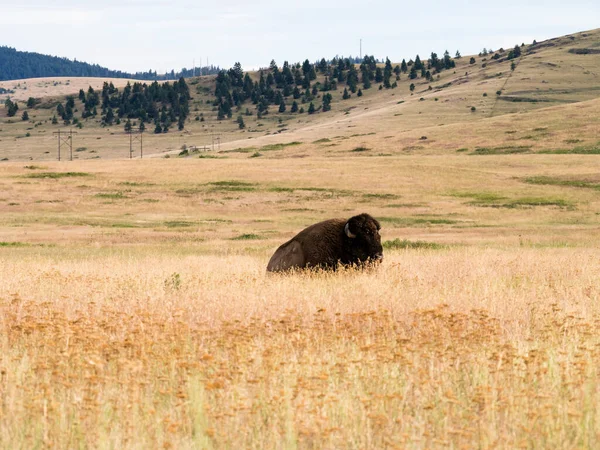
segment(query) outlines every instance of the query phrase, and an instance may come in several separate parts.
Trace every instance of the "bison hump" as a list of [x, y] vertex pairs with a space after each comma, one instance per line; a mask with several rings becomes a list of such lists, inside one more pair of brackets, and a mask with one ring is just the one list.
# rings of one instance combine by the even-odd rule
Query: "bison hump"
[[278, 248], [270, 260], [267, 267], [267, 271], [273, 272], [286, 271], [295, 268], [301, 268], [305, 266], [305, 259], [301, 244], [297, 241], [291, 240]]

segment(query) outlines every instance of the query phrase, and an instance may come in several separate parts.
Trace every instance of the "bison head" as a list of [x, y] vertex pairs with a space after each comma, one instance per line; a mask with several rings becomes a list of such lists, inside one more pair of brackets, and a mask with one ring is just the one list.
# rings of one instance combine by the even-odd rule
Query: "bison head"
[[352, 262], [360, 263], [369, 261], [376, 262], [380, 262], [383, 258], [383, 251], [379, 231], [381, 227], [378, 221], [368, 214], [364, 213], [349, 219], [345, 225], [344, 231], [348, 239], [346, 241], [347, 247], [347, 251], [352, 257]]

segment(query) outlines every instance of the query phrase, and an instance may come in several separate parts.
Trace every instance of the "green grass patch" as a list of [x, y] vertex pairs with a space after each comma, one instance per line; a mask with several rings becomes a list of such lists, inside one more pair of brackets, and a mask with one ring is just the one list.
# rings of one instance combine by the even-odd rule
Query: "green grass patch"
[[191, 227], [197, 225], [197, 223], [188, 221], [176, 220], [174, 221], [167, 221], [163, 222], [163, 225], [168, 228], [180, 228]]
[[314, 144], [328, 143], [332, 141], [328, 138], [324, 138], [311, 142]]
[[543, 154], [576, 154], [589, 155], [600, 154], [600, 143], [594, 146], [587, 146], [589, 147], [580, 146], [570, 149], [561, 149], [543, 150], [538, 153]]
[[20, 242], [6, 242], [0, 241], [0, 247], [9, 247], [13, 248], [20, 247], [28, 247], [32, 244]]
[[118, 183], [119, 185], [131, 187], [144, 187], [155, 186], [155, 183], [141, 182], [134, 182], [124, 181], [126, 182], [122, 182]]
[[389, 204], [384, 206], [384, 207], [389, 208], [412, 208], [423, 207], [427, 205], [420, 203], [396, 203], [394, 204]]
[[256, 147], [248, 147], [246, 148], [239, 148], [228, 150], [224, 150], [218, 152], [220, 153], [249, 153], [257, 150]]
[[232, 191], [247, 192], [256, 190], [256, 184], [241, 181], [231, 180], [223, 180], [225, 181], [220, 181], [208, 183], [209, 186], [212, 186], [211, 191]]
[[569, 208], [574, 206], [573, 203], [563, 199], [557, 198], [529, 197], [525, 197], [521, 198], [515, 199], [501, 205], [501, 207], [514, 208], [518, 207], [539, 206], [556, 206], [562, 208]]
[[135, 224], [127, 222], [118, 222], [111, 224], [111, 227], [116, 228], [139, 228], [139, 226]]
[[539, 185], [549, 185], [591, 189], [600, 190], [600, 182], [598, 181], [583, 180], [565, 179], [557, 178], [546, 176], [534, 176], [522, 179], [525, 183]]
[[461, 153], [463, 152], [467, 152], [468, 150], [468, 148], [460, 148], [455, 151]]
[[460, 198], [469, 198], [473, 200], [472, 204], [473, 203], [494, 203], [507, 198], [494, 193], [488, 192], [454, 192], [449, 194], [450, 196]]
[[188, 197], [194, 195], [195, 195], [203, 191], [203, 189], [197, 188], [182, 188], [184, 189], [179, 189], [175, 191], [176, 194], [180, 196]]
[[394, 226], [405, 227], [412, 227], [436, 225], [448, 225], [457, 224], [458, 221], [450, 219], [442, 218], [420, 217], [382, 217], [377, 219], [381, 222], [389, 224]]
[[370, 149], [366, 147], [362, 146], [360, 146], [351, 150], [351, 152], [362, 152], [369, 151]]
[[293, 188], [283, 187], [272, 187], [268, 189], [271, 192], [286, 192], [290, 193], [294, 192], [294, 190]]
[[116, 191], [118, 192], [108, 193], [99, 193], [95, 195], [96, 198], [109, 199], [125, 199], [129, 198], [121, 191]]
[[396, 249], [424, 249], [437, 250], [444, 249], [448, 248], [448, 246], [436, 243], [423, 241], [411, 241], [404, 239], [396, 239], [383, 242], [382, 247], [389, 250]]
[[469, 155], [497, 155], [516, 154], [531, 153], [531, 146], [501, 146], [499, 147], [478, 147]]
[[264, 239], [260, 236], [255, 234], [243, 234], [241, 235], [230, 239], [233, 240], [255, 240]]
[[367, 200], [376, 199], [386, 199], [384, 200], [396, 199], [400, 198], [400, 196], [395, 194], [385, 193], [366, 193], [368, 194], [363, 194], [362, 197]]
[[202, 154], [197, 157], [200, 159], [226, 159], [226, 157], [224, 156], [219, 156], [208, 154]]
[[287, 147], [300, 145], [303, 143], [298, 141], [293, 141], [295, 142], [286, 143], [282, 143], [266, 145], [260, 148], [260, 150], [265, 151], [271, 151], [282, 150], [286, 148]]
[[48, 168], [46, 166], [28, 165], [23, 167], [26, 169], [33, 170], [39, 170]]
[[40, 173], [35, 173], [24, 175], [25, 178], [33, 178], [44, 179], [46, 178], [51, 179], [55, 179], [75, 177], [87, 177], [92, 175], [84, 172], [42, 172]]

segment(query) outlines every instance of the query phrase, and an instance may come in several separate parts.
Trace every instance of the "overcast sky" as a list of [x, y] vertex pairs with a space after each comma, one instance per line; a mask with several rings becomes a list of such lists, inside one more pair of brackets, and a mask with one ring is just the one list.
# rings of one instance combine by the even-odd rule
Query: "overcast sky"
[[600, 27], [600, 0], [556, 0], [454, 1], [432, 0], [427, 1], [331, 0], [275, 1], [221, 0], [204, 1], [180, 0], [56, 0], [52, 2], [38, 0], [0, 1], [0, 43], [21, 50], [66, 57], [129, 72], [155, 70], [161, 72], [208, 62], [228, 69], [238, 60], [246, 70], [267, 66], [273, 58], [278, 63], [330, 58], [336, 55], [359, 56], [359, 41], [362, 37], [362, 53], [382, 58], [388, 57], [394, 62], [420, 55], [427, 58], [433, 50], [441, 55], [447, 48], [453, 55], [457, 49], [464, 55], [479, 52], [483, 47], [496, 49]]

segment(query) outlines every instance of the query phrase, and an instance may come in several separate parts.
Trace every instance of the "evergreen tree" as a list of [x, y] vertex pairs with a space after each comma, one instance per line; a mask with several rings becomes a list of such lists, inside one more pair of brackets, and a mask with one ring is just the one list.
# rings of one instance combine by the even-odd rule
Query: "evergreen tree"
[[408, 68], [405, 59], [403, 59], [401, 65], [401, 72], [406, 73], [408, 72]]
[[22, 119], [23, 121], [27, 121], [29, 120], [29, 116], [27, 111], [24, 111], [22, 115]]
[[127, 119], [127, 120], [124, 126], [124, 131], [128, 133], [132, 131], [132, 124], [130, 120], [131, 119]]
[[414, 80], [412, 79], [416, 79], [418, 75], [417, 72], [416, 67], [414, 64], [411, 68], [409, 75], [409, 79]]
[[154, 133], [157, 134], [163, 133], [162, 132], [162, 128], [160, 124], [160, 123], [157, 122], [155, 128]]
[[27, 107], [30, 108], [34, 108], [37, 102], [35, 98], [31, 97], [30, 96], [27, 102]]
[[422, 62], [419, 56], [420, 55], [416, 55], [415, 61], [414, 62], [414, 66], [416, 70], [420, 70], [424, 67]]
[[315, 107], [313, 103], [311, 102], [309, 106], [308, 113], [309, 114], [314, 114], [315, 110]]
[[282, 113], [286, 111], [286, 105], [284, 101], [283, 100], [282, 98], [280, 105], [279, 106], [279, 113]]
[[298, 110], [298, 105], [296, 101], [293, 101], [291, 108], [291, 112], [294, 113], [296, 113]]
[[392, 67], [391, 62], [387, 57], [384, 69], [383, 80], [383, 85], [386, 89], [391, 87], [390, 80], [393, 71]]
[[347, 89], [345, 88], [343, 92], [343, 94], [342, 98], [345, 100], [350, 98], [350, 96]]
[[474, 57], [471, 57], [469, 63], [471, 64], [475, 64], [476, 61]]
[[415, 88], [414, 82], [413, 84], [412, 82], [409, 88], [411, 92], [413, 92]]
[[139, 130], [142, 134], [144, 132], [146, 127], [145, 128], [145, 123], [142, 121], [140, 121]]
[[460, 59], [462, 57], [460, 52], [459, 51], [458, 49], [455, 54], [455, 59]]
[[115, 118], [113, 109], [110, 106], [107, 110], [106, 114], [104, 117], [103, 121], [105, 125], [112, 125]]
[[381, 68], [379, 67], [377, 67], [375, 73], [375, 82], [377, 83], [381, 83], [383, 80], [383, 72]]
[[329, 93], [323, 95], [323, 103], [322, 108], [323, 112], [326, 112], [330, 110], [331, 108], [332, 95]]
[[360, 97], [363, 95], [362, 90], [360, 89], [358, 89], [357, 96]]
[[244, 120], [242, 115], [240, 114], [237, 119], [237, 121], [239, 129], [244, 129], [245, 127], [245, 125]]

